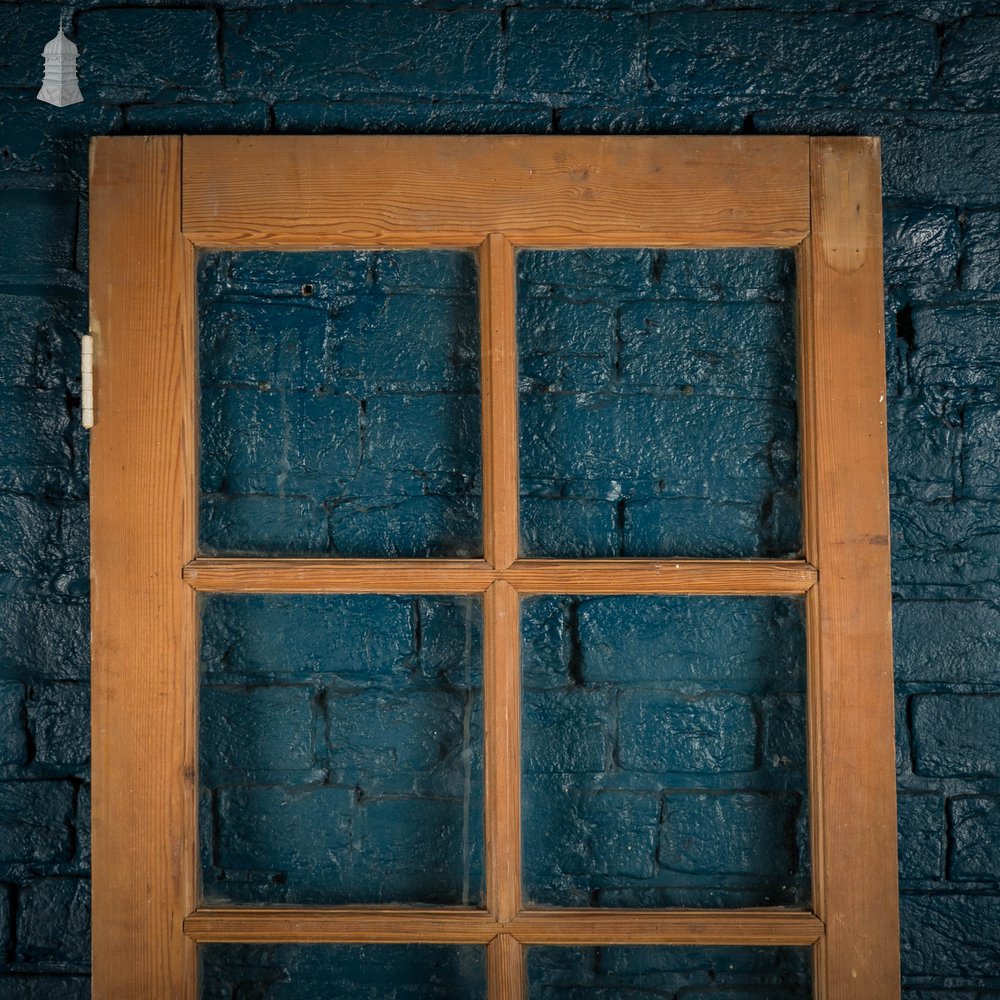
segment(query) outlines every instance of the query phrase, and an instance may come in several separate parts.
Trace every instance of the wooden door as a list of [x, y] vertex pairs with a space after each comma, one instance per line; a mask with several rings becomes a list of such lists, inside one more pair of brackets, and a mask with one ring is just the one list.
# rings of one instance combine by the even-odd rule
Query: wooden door
[[[797, 945], [814, 949], [814, 995], [821, 1000], [888, 1000], [899, 995], [898, 935], [879, 163], [877, 140], [845, 138], [639, 138], [132, 137], [95, 139], [91, 167], [91, 318], [95, 344], [96, 418], [92, 443], [94, 997], [145, 1000], [195, 998], [200, 942], [432, 942], [486, 946], [489, 1000], [519, 1000], [526, 995], [524, 949], [534, 944]], [[808, 736], [813, 905], [808, 909], [536, 909], [522, 899], [519, 603], [524, 594], [806, 595], [808, 637]], [[199, 899], [197, 852], [197, 594], [214, 593], [482, 594], [484, 651], [486, 896], [484, 907], [207, 907]], [[479, 256], [482, 354], [483, 559], [208, 558], [198, 553], [195, 268], [200, 248], [360, 249], [364, 248], [470, 248]], [[803, 487], [804, 558], [797, 560], [528, 559], [519, 552], [515, 253], [524, 247], [794, 247], [798, 265], [799, 424]]]

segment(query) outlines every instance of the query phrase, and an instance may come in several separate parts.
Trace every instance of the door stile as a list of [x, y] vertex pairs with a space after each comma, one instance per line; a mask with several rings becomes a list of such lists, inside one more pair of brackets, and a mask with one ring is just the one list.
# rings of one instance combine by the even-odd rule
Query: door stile
[[197, 988], [196, 944], [183, 933], [183, 919], [195, 908], [197, 879], [196, 675], [196, 596], [180, 574], [196, 549], [196, 340], [193, 248], [181, 234], [181, 140], [178, 136], [94, 139], [91, 149], [91, 328], [95, 338], [96, 417], [91, 446], [91, 529], [93, 793], [93, 996], [151, 1000], [194, 1000]]
[[800, 310], [799, 372], [805, 557], [818, 571], [818, 582], [807, 595], [810, 805], [814, 910], [826, 928], [814, 951], [814, 1000], [898, 1000], [900, 989], [891, 623], [879, 141], [863, 137], [811, 140], [812, 230], [799, 252]]

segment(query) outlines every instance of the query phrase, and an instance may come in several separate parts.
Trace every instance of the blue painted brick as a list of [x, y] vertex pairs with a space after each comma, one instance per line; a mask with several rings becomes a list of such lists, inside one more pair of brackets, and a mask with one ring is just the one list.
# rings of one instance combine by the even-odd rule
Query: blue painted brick
[[608, 386], [613, 372], [617, 319], [614, 303], [596, 300], [592, 291], [587, 295], [573, 297], [555, 292], [543, 297], [526, 297], [519, 301], [517, 315], [521, 392], [594, 390]]
[[930, 498], [949, 497], [953, 494], [958, 471], [961, 432], [956, 423], [941, 412], [941, 407], [925, 397], [890, 398], [887, 402], [887, 413], [890, 432], [889, 439], [889, 463], [892, 493]]
[[526, 774], [578, 772], [600, 774], [611, 764], [612, 736], [614, 714], [611, 692], [574, 687], [573, 688], [541, 691], [526, 691], [523, 697], [523, 767]]
[[238, 687], [203, 686], [200, 705], [200, 738], [202, 767], [213, 773], [217, 770], [235, 771], [240, 775], [246, 772], [294, 772], [277, 776], [277, 780], [303, 780], [296, 772], [308, 772], [313, 764], [313, 718], [310, 689], [298, 686]]
[[56, 190], [1, 190], [0, 195], [0, 229], [5, 234], [0, 249], [0, 273], [6, 283], [33, 280], [53, 280], [63, 271], [73, 268], [77, 225], [78, 198], [75, 192]]
[[16, 955], [18, 962], [29, 963], [38, 968], [56, 971], [88, 971], [90, 962], [90, 884], [88, 879], [39, 879], [22, 888], [19, 894], [16, 919], [17, 937]]
[[12, 781], [0, 783], [0, 860], [39, 863], [61, 862], [70, 860], [73, 801], [72, 787], [68, 782], [45, 781]]
[[623, 544], [617, 502], [559, 496], [538, 497], [522, 495], [520, 508], [521, 518], [521, 551], [524, 556], [576, 558], [599, 557], [619, 554]]
[[0, 87], [39, 87], [44, 64], [42, 54], [43, 47], [56, 33], [59, 27], [59, 17], [53, 19], [50, 9], [43, 5], [24, 3], [2, 5], [0, 11]]
[[58, 542], [60, 530], [60, 511], [55, 505], [29, 496], [0, 494], [0, 523], [4, 524], [5, 530], [0, 537], [0, 589], [13, 590], [20, 581], [31, 581], [37, 584], [50, 578], [53, 572], [54, 557], [58, 557]]
[[0, 976], [0, 994], [7, 1000], [91, 1000], [91, 984], [89, 976], [83, 975], [67, 976], [31, 973], [23, 975]]
[[408, 670], [408, 661], [414, 656], [412, 602], [408, 599], [378, 596], [252, 596], [216, 596], [205, 600], [202, 623], [202, 661], [207, 675], [235, 675], [265, 678], [293, 675], [332, 674], [349, 681], [375, 680]]
[[89, 608], [85, 602], [58, 597], [0, 595], [0, 677], [37, 681], [46, 680], [86, 680], [89, 674]]
[[930, 794], [900, 794], [898, 801], [899, 872], [901, 879], [922, 880], [936, 880], [941, 879], [945, 820], [943, 799], [938, 795]]
[[423, 678], [430, 680], [441, 679], [453, 687], [475, 688], [481, 685], [482, 673], [482, 637], [483, 625], [481, 601], [477, 598], [447, 597], [426, 597], [417, 599], [416, 608], [419, 618], [419, 663]]
[[763, 767], [772, 772], [782, 772], [803, 775], [806, 771], [806, 713], [804, 695], [796, 693], [769, 694], [761, 699], [760, 711], [763, 723], [762, 745], [761, 754]]
[[704, 303], [642, 302], [626, 304], [621, 310], [619, 335], [622, 343], [618, 361], [622, 386], [670, 391], [683, 386], [699, 387], [716, 394], [795, 400], [794, 321], [791, 303]]
[[932, 775], [1000, 775], [1000, 697], [958, 694], [928, 694], [914, 697], [911, 709], [915, 767], [916, 773]]
[[301, 297], [299, 301], [280, 300], [276, 302], [263, 299], [206, 303], [200, 310], [201, 347], [200, 372], [203, 385], [268, 384], [278, 389], [317, 389], [325, 384], [324, 356], [328, 324], [327, 309], [317, 300]]
[[654, 298], [678, 299], [693, 302], [756, 302], [774, 303], [790, 301], [794, 298], [795, 260], [791, 251], [759, 248], [744, 249], [702, 250], [661, 250], [656, 253], [651, 289]]
[[157, 134], [180, 132], [187, 134], [235, 134], [244, 133], [259, 134], [268, 131], [268, 105], [262, 101], [247, 101], [227, 103], [219, 102], [199, 104], [188, 103], [167, 105], [155, 104], [131, 104], [127, 107], [123, 131], [128, 133]]
[[90, 705], [89, 690], [85, 685], [73, 683], [40, 685], [34, 688], [28, 703], [28, 718], [33, 741], [36, 761], [43, 764], [82, 765], [90, 760]]
[[[727, 399], [697, 393], [653, 399], [634, 395], [584, 394], [571, 397], [545, 396], [522, 399], [521, 461], [524, 475], [530, 479], [634, 481], [654, 484], [661, 480], [676, 491], [696, 490], [703, 482], [712, 482], [715, 490], [735, 499], [753, 499], [776, 482], [788, 481], [795, 475], [795, 418], [793, 408], [755, 400]], [[739, 428], [739, 436], [734, 440], [733, 428]]]
[[396, 9], [358, 6], [339, 9], [312, 7], [231, 12], [225, 15], [226, 86], [240, 95], [256, 96], [263, 94], [287, 100], [311, 96], [328, 102], [335, 94], [396, 94], [419, 97], [491, 94], [497, 82], [499, 47], [499, 20], [489, 12], [472, 10]]
[[705, 558], [776, 557], [796, 554], [801, 548], [800, 536], [799, 497], [793, 492], [774, 491], [762, 497], [759, 502], [729, 501], [716, 497], [661, 497], [643, 500], [629, 499], [624, 505], [623, 554], [636, 557], [681, 556]]
[[96, 95], [133, 101], [149, 97], [160, 98], [217, 93], [221, 80], [216, 38], [217, 21], [210, 10], [118, 8], [81, 11], [77, 16], [80, 84], [85, 97], [92, 99]]
[[985, 499], [995, 499], [1000, 497], [1000, 450], [996, 447], [1000, 433], [1000, 418], [995, 404], [983, 405], [969, 404], [964, 411], [961, 466], [962, 478], [962, 492], [967, 495]]
[[810, 996], [810, 949], [802, 948], [638, 947], [606, 946], [591, 949], [563, 947], [533, 947], [526, 953], [530, 1000], [582, 1000], [593, 997], [611, 1000], [633, 995], [728, 1000], [803, 1000]]
[[423, 293], [418, 295], [396, 294], [359, 298], [333, 316], [330, 340], [337, 340], [340, 366], [360, 373], [367, 384], [382, 390], [403, 389], [427, 391], [454, 389], [473, 391], [477, 388], [479, 347], [475, 295], [436, 296]]
[[71, 495], [80, 491], [80, 484], [74, 481], [69, 441], [70, 417], [66, 403], [65, 390], [44, 392], [21, 389], [0, 389], [0, 411], [7, 413], [11, 421], [7, 432], [0, 443], [0, 489], [29, 494]]
[[995, 330], [1000, 319], [1000, 312], [995, 307], [979, 305], [948, 308], [917, 308], [913, 309], [914, 349], [909, 358], [909, 368], [918, 384], [944, 387], [994, 390], [1000, 380], [1000, 364], [994, 351], [985, 348], [989, 341], [989, 331]]
[[[414, 251], [387, 251], [373, 254], [376, 287], [382, 294], [406, 293], [419, 295], [422, 303], [430, 294], [458, 297], [453, 303], [457, 313], [448, 320], [452, 325], [456, 316], [466, 323], [465, 338], [477, 333], [478, 316], [466, 314], [468, 309], [473, 308], [478, 294], [478, 266], [476, 258], [472, 253], [453, 251], [418, 250]], [[477, 344], [468, 339], [462, 348], [468, 359], [478, 366]], [[419, 331], [431, 336], [435, 335], [433, 331]]]
[[887, 284], [906, 287], [907, 291], [922, 298], [939, 296], [950, 288], [955, 281], [958, 261], [961, 249], [961, 235], [957, 215], [954, 211], [944, 208], [903, 208], [895, 207], [886, 209], [884, 216], [885, 279]]
[[27, 749], [27, 737], [24, 719], [24, 689], [22, 685], [11, 683], [0, 683], [0, 764], [21, 764], [25, 762]]
[[428, 473], [457, 474], [470, 481], [478, 475], [480, 466], [479, 449], [480, 404], [478, 394], [436, 393], [425, 395], [400, 395], [385, 393], [371, 399], [368, 408], [367, 452], [374, 467], [390, 471], [406, 471], [418, 477]]
[[1000, 525], [995, 504], [973, 500], [949, 499], [925, 503], [903, 496], [895, 499], [891, 508], [893, 568], [894, 582], [897, 586], [918, 586], [920, 590], [907, 596], [943, 597], [952, 595], [956, 587], [965, 588], [964, 596], [972, 599], [993, 595], [1000, 572]]
[[705, 684], [725, 680], [728, 684], [757, 682], [768, 677], [776, 684], [801, 682], [803, 675], [804, 639], [801, 606], [796, 602], [771, 599], [667, 598], [621, 597], [581, 601], [579, 612], [580, 645], [583, 652], [582, 673], [588, 683], [615, 683], [627, 686], [681, 680]]
[[706, 106], [669, 105], [665, 107], [638, 103], [641, 93], [634, 90], [622, 96], [615, 107], [597, 106], [598, 100], [584, 95], [566, 98], [574, 103], [559, 108], [557, 120], [559, 132], [576, 135], [643, 134], [725, 134], [740, 133], [745, 117], [738, 108], [715, 105]]
[[307, 304], [310, 297], [303, 293], [302, 284], [313, 285], [312, 304], [318, 308], [327, 308], [331, 302], [337, 302], [340, 296], [357, 294], [359, 290], [371, 287], [374, 282], [373, 271], [378, 256], [366, 251], [311, 252], [258, 251], [221, 252], [206, 252], [199, 262], [199, 289], [206, 304], [218, 299], [234, 305], [256, 300], [258, 304]]
[[461, 799], [474, 774], [479, 785], [482, 754], [480, 696], [463, 688], [451, 691], [402, 688], [394, 691], [374, 690], [350, 693], [330, 687], [325, 691], [326, 738], [328, 745], [328, 765], [334, 783], [355, 788], [363, 797], [414, 794]]
[[[3, 950], [2, 954], [6, 956], [10, 953], [12, 940], [11, 903], [11, 892], [7, 886], [0, 885], [0, 946]], [[0, 980], [0, 986], [2, 986], [2, 980]]]
[[507, 57], [505, 77], [506, 88], [517, 93], [545, 94], [600, 94], [605, 100], [607, 95], [639, 91], [642, 66], [639, 44], [640, 22], [637, 15], [624, 11], [606, 12], [602, 11], [513, 9], [508, 19], [506, 37]]
[[655, 871], [655, 856], [660, 807], [658, 796], [645, 792], [566, 788], [558, 775], [532, 775], [524, 779], [524, 858], [527, 893], [532, 902], [556, 905], [586, 901], [592, 891], [621, 880], [650, 879]]
[[552, 109], [536, 104], [499, 104], [462, 96], [445, 102], [424, 98], [409, 100], [379, 100], [326, 103], [305, 101], [277, 102], [273, 106], [276, 131], [294, 133], [423, 134], [467, 134], [480, 131], [491, 134], [536, 134], [550, 132], [552, 124]]
[[570, 628], [570, 617], [576, 615], [576, 604], [565, 599], [547, 596], [526, 598], [521, 601], [521, 667], [525, 688], [559, 687], [570, 683], [570, 661], [573, 654], [573, 638]]
[[723, 693], [689, 697], [668, 693], [629, 692], [622, 697], [619, 721], [619, 758], [622, 767], [628, 770], [652, 772], [710, 773], [754, 770], [756, 761], [757, 725], [752, 703], [745, 696]]
[[674, 871], [759, 876], [775, 879], [791, 879], [794, 873], [793, 826], [798, 809], [798, 798], [794, 796], [771, 796], [748, 792], [714, 794], [692, 793], [669, 793], [665, 799], [663, 824], [658, 854], [661, 865]]
[[937, 46], [932, 24], [914, 19], [814, 14], [797, 16], [751, 11], [654, 14], [650, 24], [649, 71], [657, 95], [703, 103], [748, 99], [769, 104], [782, 98], [835, 105], [859, 101], [889, 105], [928, 96], [937, 66]]
[[205, 389], [202, 394], [202, 486], [209, 491], [260, 492], [279, 496], [316, 490], [320, 496], [337, 495], [337, 481], [351, 479], [360, 459], [360, 408], [357, 400], [320, 391], [306, 392], [241, 388]]
[[82, 870], [89, 870], [91, 859], [91, 793], [88, 785], [84, 785], [79, 788], [77, 797], [76, 816], [76, 856], [75, 860]]
[[451, 1000], [486, 996], [485, 948], [480, 946], [376, 945], [212, 945], [203, 946], [203, 1000], [233, 1000], [233, 984], [240, 984], [240, 992], [267, 1000], [326, 1000], [331, 996], [356, 997], [377, 997], [381, 1000]]
[[1000, 44], [1000, 25], [994, 17], [966, 17], [947, 27], [941, 42], [941, 87], [947, 97], [971, 108], [994, 108], [1000, 96], [1000, 70], [997, 66], [996, 53]]
[[1000, 797], [995, 796], [966, 796], [950, 799], [949, 804], [949, 823], [951, 842], [948, 873], [951, 880], [968, 880], [994, 883], [1000, 881]]
[[963, 227], [964, 245], [962, 287], [972, 291], [994, 292], [1000, 290], [1000, 211], [993, 210], [969, 211]]
[[202, 494], [199, 527], [202, 549], [207, 552], [219, 553], [252, 551], [259, 554], [296, 554], [326, 552], [331, 544], [327, 511], [322, 503], [310, 497], [290, 496]]
[[994, 977], [1000, 961], [1000, 942], [992, 933], [984, 933], [984, 928], [1000, 927], [1000, 897], [992, 894], [950, 893], [919, 894], [904, 892], [900, 900], [902, 972], [904, 976], [940, 977], [944, 970], [949, 978]]
[[[542, 299], [535, 308], [542, 308], [548, 296], [568, 293], [571, 301], [587, 301], [586, 292], [592, 297], [597, 293], [606, 298], [625, 293], [630, 296], [651, 291], [657, 252], [646, 249], [601, 249], [572, 250], [522, 250], [517, 254], [518, 308], [525, 308], [527, 298]], [[519, 315], [519, 338], [522, 345], [532, 337], [532, 331], [524, 324]]]
[[[482, 554], [481, 525], [481, 502], [478, 493], [454, 494], [445, 484], [440, 487], [447, 495], [392, 496], [357, 500], [336, 504], [329, 516], [329, 544], [333, 553], [344, 556], [398, 558], [425, 558], [432, 557], [471, 558]], [[399, 489], [418, 489], [423, 481], [420, 469], [409, 483], [404, 482]], [[396, 433], [407, 434], [415, 428], [398, 428]]]
[[991, 683], [997, 675], [997, 650], [1000, 646], [1000, 609], [993, 603], [969, 600], [950, 599], [933, 601], [907, 600], [893, 602], [894, 668], [897, 679], [906, 682], [934, 682], [946, 677], [953, 683], [971, 682]]
[[[45, 296], [34, 294], [0, 296], [0, 329], [4, 335], [5, 350], [0, 358], [0, 377], [5, 388], [40, 389], [60, 389], [65, 385], [66, 373], [75, 370], [79, 348], [78, 334], [84, 324], [84, 304], [82, 299], [70, 293], [47, 292]], [[54, 463], [57, 467], [65, 463], [64, 456]]]
[[[218, 808], [219, 842], [217, 862], [226, 872], [226, 881], [212, 884], [206, 879], [206, 893], [215, 898], [258, 899], [276, 902], [402, 902], [451, 903], [463, 901], [463, 806], [461, 800], [414, 798], [359, 800], [354, 788], [308, 786], [294, 789], [252, 787], [220, 791]], [[307, 841], [298, 835], [303, 828], [314, 832]], [[246, 882], [239, 879], [234, 869], [248, 873]]]

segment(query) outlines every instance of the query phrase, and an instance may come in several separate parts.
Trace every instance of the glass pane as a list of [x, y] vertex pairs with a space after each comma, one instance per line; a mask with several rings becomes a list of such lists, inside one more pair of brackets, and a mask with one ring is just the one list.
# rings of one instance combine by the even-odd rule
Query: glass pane
[[527, 962], [530, 1000], [637, 1000], [641, 998], [682, 998], [686, 1000], [807, 1000], [811, 995], [811, 954], [809, 948], [663, 947], [607, 947], [597, 948], [535, 947], [528, 949]]
[[470, 253], [412, 251], [408, 252], [212, 253], [202, 256], [199, 273], [201, 404], [201, 547], [207, 553], [320, 554], [365, 557], [475, 556], [481, 553], [479, 347], [475, 259]]
[[600, 598], [542, 597], [525, 600], [522, 615], [523, 675], [523, 821], [526, 894], [531, 901], [541, 905], [670, 907], [805, 906], [809, 898], [804, 715], [804, 636], [802, 603], [799, 599], [625, 596]]
[[479, 600], [447, 597], [215, 595], [203, 597], [202, 679], [200, 701], [201, 810], [203, 893], [207, 902], [286, 903], [411, 903], [479, 905], [482, 895], [482, 782], [481, 609]]
[[799, 497], [795, 403], [794, 282], [792, 251], [756, 249], [715, 251], [602, 250], [567, 252], [533, 251], [519, 254], [517, 315], [520, 367], [520, 433], [523, 554], [530, 556], [611, 556], [784, 557], [799, 552]]
[[484, 949], [473, 946], [403, 945], [244, 945], [214, 944], [201, 947], [202, 971], [202, 1000], [328, 1000], [339, 997], [348, 1000], [473, 1000], [486, 997]]

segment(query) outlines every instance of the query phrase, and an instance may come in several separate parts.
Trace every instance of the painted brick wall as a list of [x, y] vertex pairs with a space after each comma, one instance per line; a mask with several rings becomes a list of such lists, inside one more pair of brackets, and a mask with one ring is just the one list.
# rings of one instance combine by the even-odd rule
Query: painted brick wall
[[[43, 2], [0, 5], [0, 303], [5, 349], [0, 358], [0, 408], [8, 416], [0, 461], [0, 995], [21, 998], [83, 997], [87, 990], [88, 898], [86, 440], [78, 429], [77, 338], [86, 325], [86, 138], [94, 134], [158, 132], [719, 132], [872, 134], [882, 136], [886, 206], [887, 327], [898, 713], [903, 971], [908, 1000], [979, 1000], [1000, 988], [1000, 667], [1000, 449], [997, 444], [1000, 304], [1000, 22], [995, 5], [977, 0], [813, 1], [753, 0], [725, 9], [678, 0], [576, 3], [358, 4], [289, 6], [248, 1], [187, 6], [76, 4], [73, 15], [86, 104], [58, 111], [36, 102], [43, 43], [55, 33], [60, 6]], [[565, 966], [540, 953], [534, 961], [553, 989], [614, 987], [617, 976], [642, 976], [654, 995], [673, 996], [681, 985], [672, 970], [624, 952], [593, 960], [569, 983]], [[219, 955], [214, 998], [231, 996], [233, 956]], [[598, 515], [609, 544], [621, 544], [620, 523]], [[768, 982], [795, 985], [795, 974], [770, 966]], [[777, 984], [744, 995], [778, 996]], [[717, 984], [683, 981], [718, 996]]]

